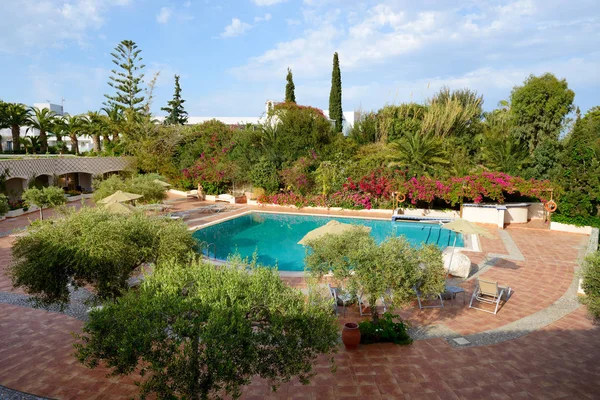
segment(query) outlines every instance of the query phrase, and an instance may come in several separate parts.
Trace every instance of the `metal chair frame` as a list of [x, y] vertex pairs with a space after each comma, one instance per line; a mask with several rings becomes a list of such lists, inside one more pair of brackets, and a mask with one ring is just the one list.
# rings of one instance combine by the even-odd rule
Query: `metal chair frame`
[[[439, 294], [423, 295], [423, 294], [416, 286], [412, 288], [415, 292], [417, 296], [418, 304], [420, 309], [433, 308], [443, 308], [444, 306], [443, 298], [441, 293]], [[440, 305], [436, 305], [426, 306], [422, 305], [422, 301], [421, 300], [422, 296], [424, 298], [430, 297], [431, 299], [435, 299], [439, 298], [440, 302]]]
[[[506, 301], [510, 296], [512, 289], [509, 287], [502, 287], [498, 285], [498, 282], [490, 281], [479, 279], [470, 301], [469, 308], [473, 308], [482, 311], [496, 315], [503, 297], [506, 293]], [[487, 310], [472, 305], [475, 300], [484, 303], [494, 305], [494, 311]]]

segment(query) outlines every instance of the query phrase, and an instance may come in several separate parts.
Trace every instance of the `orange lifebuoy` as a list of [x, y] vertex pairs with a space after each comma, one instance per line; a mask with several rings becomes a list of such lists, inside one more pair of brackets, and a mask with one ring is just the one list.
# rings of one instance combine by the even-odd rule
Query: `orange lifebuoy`
[[552, 200], [551, 200], [545, 204], [544, 207], [549, 213], [551, 213], [555, 212], [557, 208], [557, 203]]
[[400, 202], [404, 202], [406, 199], [406, 195], [404, 194], [400, 194], [398, 200]]

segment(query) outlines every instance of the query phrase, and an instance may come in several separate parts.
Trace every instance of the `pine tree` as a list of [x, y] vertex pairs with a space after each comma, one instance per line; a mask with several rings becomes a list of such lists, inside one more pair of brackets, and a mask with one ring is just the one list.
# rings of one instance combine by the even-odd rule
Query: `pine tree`
[[168, 106], [160, 109], [168, 113], [168, 115], [164, 122], [167, 125], [183, 125], [187, 123], [188, 119], [188, 113], [184, 110], [183, 103], [186, 101], [181, 98], [181, 88], [179, 82], [180, 76], [175, 74], [175, 89], [172, 101], [168, 101]]
[[292, 72], [290, 68], [288, 68], [288, 72], [286, 78], [287, 81], [285, 95], [285, 102], [287, 102], [296, 103], [295, 92], [295, 86], [293, 80]]
[[342, 97], [341, 74], [339, 66], [339, 62], [338, 53], [336, 52], [333, 57], [333, 62], [332, 81], [329, 102], [329, 118], [335, 121], [335, 126], [336, 132], [342, 132], [343, 113], [342, 106]]
[[144, 96], [138, 96], [142, 90], [139, 86], [145, 75], [141, 72], [146, 65], [141, 64], [142, 59], [139, 55], [141, 51], [136, 44], [136, 43], [130, 40], [122, 40], [111, 54], [113, 58], [112, 62], [119, 68], [113, 69], [108, 83], [112, 88], [116, 89], [116, 94], [112, 96], [105, 94], [105, 97], [109, 100], [104, 104], [110, 107], [117, 105], [125, 109], [129, 109], [137, 113], [143, 111], [143, 106]]

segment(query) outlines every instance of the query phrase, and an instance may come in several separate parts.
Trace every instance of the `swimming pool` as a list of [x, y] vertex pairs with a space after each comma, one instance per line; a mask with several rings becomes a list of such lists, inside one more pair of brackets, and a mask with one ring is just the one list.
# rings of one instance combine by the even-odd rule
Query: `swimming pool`
[[[433, 243], [442, 248], [453, 245], [456, 236], [456, 246], [463, 246], [463, 236], [442, 228], [436, 224], [430, 224], [354, 218], [317, 216], [252, 212], [196, 231], [193, 236], [200, 242], [214, 243], [217, 259], [225, 260], [231, 254], [238, 252], [243, 257], [251, 257], [256, 250], [259, 263], [273, 266], [277, 264], [280, 271], [304, 271], [305, 247], [296, 243], [308, 232], [323, 225], [332, 220], [336, 220], [348, 224], [356, 224], [371, 227], [371, 234], [377, 242], [381, 242], [388, 237], [404, 235], [411, 244], [417, 246], [423, 243]], [[213, 245], [209, 254], [213, 255]]]

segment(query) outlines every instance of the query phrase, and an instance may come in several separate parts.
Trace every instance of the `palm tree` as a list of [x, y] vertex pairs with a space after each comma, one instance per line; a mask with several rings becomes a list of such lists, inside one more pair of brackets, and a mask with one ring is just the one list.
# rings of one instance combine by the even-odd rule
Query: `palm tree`
[[112, 141], [114, 142], [118, 141], [120, 132], [122, 127], [121, 125], [125, 119], [124, 113], [122, 107], [116, 104], [111, 107], [104, 107], [100, 110], [105, 112], [108, 119], [109, 125], [109, 129], [112, 133]]
[[38, 137], [32, 136], [27, 136], [29, 137], [20, 138], [20, 144], [22, 144], [25, 149], [27, 153], [31, 152], [31, 154], [36, 154], [36, 153], [40, 148], [40, 141]]
[[76, 155], [80, 155], [79, 154], [78, 136], [81, 134], [85, 127], [85, 122], [83, 117], [79, 115], [72, 116], [68, 114], [64, 114], [66, 115], [61, 119], [61, 126], [63, 131], [69, 136], [71, 144], [71, 149]]
[[424, 134], [417, 132], [406, 135], [397, 141], [390, 143], [390, 147], [395, 153], [391, 158], [390, 166], [402, 166], [407, 167], [410, 174], [414, 176], [430, 175], [436, 166], [449, 164], [449, 161], [445, 158], [445, 154], [441, 140], [433, 134]]
[[25, 105], [17, 103], [8, 103], [4, 110], [4, 123], [11, 128], [13, 147], [13, 152], [19, 152], [21, 143], [20, 136], [20, 130], [21, 126], [26, 125], [28, 121], [30, 113], [29, 109]]
[[86, 116], [84, 128], [85, 132], [93, 138], [94, 152], [96, 153], [100, 153], [102, 149], [101, 143], [101, 139], [103, 135], [107, 130], [105, 117], [98, 112], [94, 111], [89, 111]]
[[46, 153], [48, 150], [47, 133], [53, 129], [56, 120], [57, 114], [54, 112], [46, 108], [40, 109], [35, 107], [31, 107], [30, 110], [32, 114], [28, 117], [27, 122], [29, 126], [28, 131], [31, 129], [36, 129], [39, 131], [40, 149], [40, 153]]
[[531, 160], [529, 156], [529, 152], [528, 147], [521, 144], [517, 138], [512, 135], [501, 136], [488, 133], [484, 137], [483, 156], [486, 167], [494, 171], [498, 171], [513, 175], [519, 175], [521, 171], [530, 164]]

